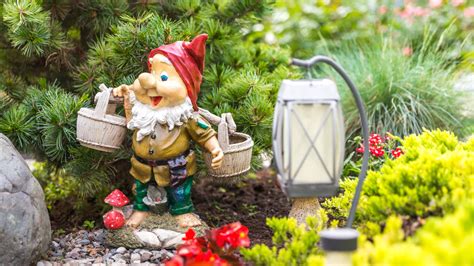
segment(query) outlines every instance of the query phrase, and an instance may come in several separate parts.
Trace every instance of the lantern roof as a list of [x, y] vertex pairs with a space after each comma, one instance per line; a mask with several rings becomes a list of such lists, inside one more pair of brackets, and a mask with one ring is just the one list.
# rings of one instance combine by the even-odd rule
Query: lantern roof
[[292, 80], [284, 79], [281, 84], [278, 96], [278, 100], [289, 101], [307, 101], [322, 100], [339, 101], [340, 97], [335, 82], [329, 79], [296, 80]]

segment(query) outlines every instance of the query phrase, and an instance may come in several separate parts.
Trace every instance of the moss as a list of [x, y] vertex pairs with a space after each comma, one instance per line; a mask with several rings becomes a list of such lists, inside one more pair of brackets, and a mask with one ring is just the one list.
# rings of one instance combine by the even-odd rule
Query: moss
[[[136, 237], [134, 233], [134, 229], [125, 226], [120, 229], [116, 230], [108, 230], [106, 237], [106, 243], [111, 246], [115, 247], [138, 248], [154, 248], [143, 243]], [[154, 229], [161, 229], [170, 230], [182, 233], [186, 233], [187, 228], [180, 227], [176, 221], [176, 219], [168, 213], [160, 215], [158, 214], [152, 213], [136, 228], [139, 230], [145, 230], [150, 231]], [[202, 226], [193, 227], [193, 228], [198, 236], [202, 236], [209, 228], [204, 222]]]

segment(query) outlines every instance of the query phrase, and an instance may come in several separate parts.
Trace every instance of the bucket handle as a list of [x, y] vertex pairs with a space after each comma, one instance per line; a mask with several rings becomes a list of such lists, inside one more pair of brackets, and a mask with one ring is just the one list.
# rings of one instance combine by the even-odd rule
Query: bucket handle
[[107, 110], [107, 107], [109, 103], [109, 99], [111, 94], [112, 88], [107, 88], [105, 84], [100, 84], [99, 87], [100, 88], [102, 92], [98, 93], [98, 101], [94, 110], [94, 117], [99, 118], [104, 118]]
[[224, 152], [228, 151], [230, 146], [229, 135], [236, 133], [236, 125], [231, 113], [225, 113], [221, 114], [221, 117], [217, 116], [213, 114], [209, 111], [205, 109], [199, 108], [199, 114], [201, 115], [212, 124], [218, 126], [218, 140], [219, 144]]
[[221, 117], [218, 116], [213, 114], [209, 111], [205, 109], [201, 108], [199, 108], [199, 114], [203, 117], [209, 122], [214, 125], [217, 126], [223, 121], [227, 122], [228, 126], [228, 131], [230, 135], [231, 135], [236, 132], [236, 125], [231, 113], [225, 113], [221, 115]]
[[228, 113], [223, 113], [221, 116], [221, 121], [218, 126], [218, 140], [219, 144], [224, 152], [228, 151], [230, 145], [229, 140], [229, 126], [226, 120], [227, 118], [227, 114], [231, 115]]

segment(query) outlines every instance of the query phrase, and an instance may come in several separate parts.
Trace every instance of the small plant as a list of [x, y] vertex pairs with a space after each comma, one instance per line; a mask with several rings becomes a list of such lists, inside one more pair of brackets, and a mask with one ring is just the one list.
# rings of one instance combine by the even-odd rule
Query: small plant
[[[403, 149], [396, 144], [401, 140], [399, 138], [387, 132], [385, 136], [383, 136], [374, 133], [369, 136], [369, 150], [370, 154], [369, 161], [369, 169], [375, 171], [379, 169], [387, 159], [395, 159], [399, 157], [403, 154]], [[364, 148], [362, 144], [363, 140], [359, 135], [351, 141], [350, 146], [356, 146], [355, 152], [351, 152], [345, 162], [344, 167], [343, 176], [357, 176], [359, 175], [362, 163], [362, 155], [364, 151]]]
[[95, 226], [95, 221], [89, 220], [85, 220], [83, 223], [82, 227], [86, 229], [87, 230], [92, 230]]
[[176, 255], [170, 260], [166, 262], [166, 266], [204, 265], [222, 266], [231, 265], [241, 265], [241, 262], [234, 252], [241, 248], [250, 246], [250, 241], [248, 237], [248, 228], [238, 222], [235, 222], [207, 232], [205, 236], [199, 237], [196, 238], [196, 234], [193, 229], [190, 228], [186, 233], [183, 239], [186, 242], [178, 247]]
[[67, 232], [63, 229], [59, 228], [59, 229], [54, 230], [52, 234], [52, 236], [53, 238], [60, 237], [66, 233]]
[[317, 245], [319, 238], [318, 233], [327, 225], [328, 218], [324, 210], [320, 210], [317, 217], [307, 217], [306, 221], [307, 225], [298, 225], [296, 220], [292, 218], [271, 218], [267, 219], [267, 225], [272, 229], [273, 233], [272, 241], [275, 246], [271, 247], [261, 244], [256, 245], [249, 249], [243, 249], [241, 252], [245, 259], [258, 266], [263, 265], [283, 265], [287, 266], [314, 265], [323, 265], [323, 261], [320, 257], [321, 253]]
[[64, 200], [73, 195], [77, 184], [73, 178], [67, 175], [64, 170], [58, 170], [53, 167], [48, 167], [47, 163], [34, 162], [34, 167], [33, 174], [38, 180], [43, 188], [45, 196], [45, 201], [48, 209], [51, 210], [57, 202]]

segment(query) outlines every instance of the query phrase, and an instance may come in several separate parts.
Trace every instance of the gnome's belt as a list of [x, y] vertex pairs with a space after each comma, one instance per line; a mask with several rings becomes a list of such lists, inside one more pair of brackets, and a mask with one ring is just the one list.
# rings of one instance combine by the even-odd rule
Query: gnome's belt
[[[145, 164], [150, 165], [148, 166], [154, 167], [162, 165], [169, 165], [168, 162], [173, 159], [161, 160], [150, 160], [139, 157], [137, 154], [134, 154], [135, 159], [139, 162]], [[182, 156], [186, 158], [190, 153], [190, 149], [187, 149], [186, 151], [179, 155], [174, 158], [176, 158]]]

